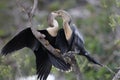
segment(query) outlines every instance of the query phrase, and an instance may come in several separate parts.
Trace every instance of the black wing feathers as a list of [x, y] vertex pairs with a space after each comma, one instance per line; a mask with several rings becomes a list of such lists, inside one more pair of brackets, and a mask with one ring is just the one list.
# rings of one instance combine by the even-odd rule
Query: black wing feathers
[[[36, 62], [38, 78], [40, 78], [40, 80], [46, 80], [51, 70], [53, 64], [56, 68], [57, 68], [61, 70], [66, 71], [70, 69], [71, 67], [71, 65], [67, 63], [62, 59], [55, 56], [51, 53], [36, 39], [32, 33], [31, 29], [29, 28], [27, 28], [25, 29], [19, 33], [5, 45], [2, 49], [1, 53], [4, 55], [6, 55], [13, 52], [14, 51], [21, 49], [25, 47], [27, 47], [33, 50], [35, 54], [36, 58]], [[45, 30], [37, 30], [40, 32], [46, 35], [46, 36], [45, 40], [46, 38], [50, 43], [51, 45], [55, 47], [55, 43], [56, 37], [51, 37], [47, 31]]]
[[36, 39], [33, 35], [30, 28], [26, 28], [28, 29], [25, 29], [19, 33], [12, 39], [2, 48], [1, 52], [3, 55], [7, 55], [7, 54], [15, 51], [21, 49], [25, 47], [28, 47], [32, 49], [36, 46], [33, 45], [36, 45], [35, 40]]
[[[49, 74], [52, 67], [52, 65], [50, 61], [47, 53], [41, 49], [37, 50], [39, 51], [34, 51], [36, 56], [36, 66], [38, 77], [39, 78], [41, 79], [39, 80], [46, 80]], [[40, 52], [41, 50], [41, 54]]]
[[53, 65], [57, 68], [64, 71], [68, 71], [71, 67], [71, 65], [70, 64], [65, 62], [64, 60], [51, 54], [48, 54], [50, 60]]
[[37, 68], [36, 66], [37, 70], [38, 78], [40, 78], [40, 80], [46, 80], [46, 78], [47, 78], [49, 73], [50, 73], [52, 66], [52, 65], [59, 69], [64, 71], [68, 71], [71, 67], [71, 65], [67, 63], [66, 64], [64, 60], [53, 55], [49, 52], [47, 50], [43, 49], [45, 47], [41, 47], [41, 49], [40, 47], [38, 51], [34, 51], [34, 52], [36, 56], [36, 60]]
[[86, 57], [87, 59], [95, 64], [97, 64], [101, 66], [103, 65], [101, 64], [97, 61], [91, 56], [89, 54], [85, 48], [84, 45], [84, 40], [81, 34], [75, 26], [72, 26], [72, 28], [75, 34], [74, 35], [75, 39], [74, 37], [74, 46], [77, 46], [75, 48], [79, 51], [80, 50], [79, 56], [80, 55], [82, 55]]
[[60, 29], [58, 32], [56, 39], [56, 42], [55, 43], [58, 49], [60, 49], [61, 52], [64, 53], [68, 51], [69, 45], [65, 37], [64, 30], [65, 29]]

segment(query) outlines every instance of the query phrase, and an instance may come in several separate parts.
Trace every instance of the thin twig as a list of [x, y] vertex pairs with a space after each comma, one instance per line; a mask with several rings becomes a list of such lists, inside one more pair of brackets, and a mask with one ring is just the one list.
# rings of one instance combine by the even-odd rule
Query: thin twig
[[38, 0], [34, 0], [34, 4], [32, 9], [31, 12], [31, 17], [34, 15], [36, 8], [37, 10]]
[[103, 67], [107, 69], [107, 70], [113, 74], [115, 74], [115, 72], [106, 65], [103, 65]]
[[27, 14], [28, 14], [27, 9], [21, 4], [19, 0], [17, 0], [16, 3], [21, 9], [22, 7], [22, 11], [26, 13]]

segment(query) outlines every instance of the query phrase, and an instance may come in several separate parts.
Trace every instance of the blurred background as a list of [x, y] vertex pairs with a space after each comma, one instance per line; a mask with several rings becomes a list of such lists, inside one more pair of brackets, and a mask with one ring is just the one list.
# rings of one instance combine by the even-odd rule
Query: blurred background
[[[77, 26], [83, 35], [85, 40], [85, 45], [87, 49], [88, 49], [92, 56], [94, 56], [97, 60], [111, 68], [114, 72], [117, 72], [120, 68], [120, 0], [39, 0], [38, 7], [38, 8], [35, 14], [34, 21], [34, 25], [39, 27], [37, 28], [41, 29], [45, 29], [47, 26], [47, 15], [52, 11], [60, 9], [64, 9], [68, 11], [72, 17], [73, 21]], [[22, 11], [22, 6], [21, 8], [19, 4], [21, 4], [27, 8], [29, 9], [33, 3], [33, 0], [1, 0], [0, 3], [0, 49], [14, 36], [19, 32], [27, 27], [27, 17], [26, 13]], [[11, 55], [3, 56], [0, 55], [0, 80], [35, 80], [37, 79], [29, 78], [23, 79], [22, 77], [32, 76], [36, 74], [36, 69], [35, 58], [33, 53], [30, 49], [26, 48], [25, 48], [18, 51]], [[114, 74], [110, 72], [106, 69], [93, 64], [87, 61], [87, 59], [81, 56], [76, 56], [77, 61], [79, 65], [80, 70], [84, 78], [84, 80], [111, 80], [114, 76]], [[72, 72], [68, 73], [63, 73], [57, 70], [53, 67], [51, 73], [55, 80], [75, 80], [76, 75]], [[59, 19], [60, 26], [62, 26], [61, 19]], [[54, 80], [52, 79], [48, 78], [51, 80]]]

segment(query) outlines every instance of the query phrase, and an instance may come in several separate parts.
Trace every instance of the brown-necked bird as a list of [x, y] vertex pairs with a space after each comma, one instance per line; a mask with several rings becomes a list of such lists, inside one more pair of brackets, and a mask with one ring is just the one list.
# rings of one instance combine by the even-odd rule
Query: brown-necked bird
[[69, 51], [77, 52], [79, 55], [83, 55], [84, 56], [90, 61], [101, 66], [104, 66], [101, 64], [92, 57], [90, 55], [86, 49], [85, 49], [83, 36], [81, 34], [77, 28], [72, 22], [71, 15], [70, 17], [69, 13], [64, 10], [57, 10], [59, 11], [54, 11], [53, 13], [60, 17], [62, 17], [63, 21], [63, 29], [60, 29], [58, 32], [57, 38], [56, 40], [56, 44], [58, 48], [59, 49], [61, 49], [59, 50], [63, 52], [61, 53], [69, 53]]
[[[46, 80], [51, 70], [52, 66], [52, 65], [59, 69], [63, 71], [68, 71], [70, 69], [71, 65], [68, 63], [67, 63], [62, 59], [57, 57], [50, 52], [36, 39], [31, 30], [31, 28], [27, 28], [25, 29], [20, 32], [15, 36], [2, 48], [1, 53], [2, 55], [6, 55], [18, 50], [19, 50], [25, 47], [32, 49], [32, 50], [34, 53], [36, 57], [36, 66], [38, 77], [38, 79], [42, 80]], [[58, 30], [58, 23], [56, 19], [55, 18], [56, 15], [53, 13], [52, 12], [49, 16], [48, 22], [49, 26], [47, 29], [42, 30], [38, 30], [38, 32], [43, 33], [41, 34], [45, 35], [45, 39], [48, 40], [51, 45], [55, 48], [56, 48], [56, 47], [55, 43]]]

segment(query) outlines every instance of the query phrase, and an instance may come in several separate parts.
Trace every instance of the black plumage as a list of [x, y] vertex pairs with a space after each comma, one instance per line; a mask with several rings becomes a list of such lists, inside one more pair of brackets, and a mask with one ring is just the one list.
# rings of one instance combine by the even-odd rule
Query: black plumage
[[[101, 64], [92, 57], [90, 55], [86, 49], [85, 49], [83, 36], [81, 34], [77, 28], [72, 22], [71, 17], [66, 11], [62, 10], [57, 10], [59, 11], [55, 11], [54, 13], [59, 16], [62, 17], [63, 21], [63, 29], [59, 30], [57, 37], [56, 42], [57, 47], [62, 51], [62, 53], [69, 53], [69, 51], [72, 51], [79, 54], [79, 55], [83, 55], [84, 56], [90, 61], [101, 66], [104, 66]], [[68, 55], [70, 54], [66, 54]]]
[[[19, 50], [25, 47], [27, 47], [31, 49], [33, 49], [31, 50], [35, 53], [36, 59], [36, 66], [38, 77], [39, 78], [41, 79], [39, 80], [46, 80], [51, 70], [52, 66], [52, 65], [61, 70], [66, 71], [70, 69], [70, 64], [67, 63], [62, 59], [55, 56], [51, 53], [36, 39], [32, 33], [31, 29], [29, 28], [27, 28], [23, 30], [14, 37], [2, 48], [1, 53], [1, 54], [6, 55], [13, 52], [17, 50]], [[38, 30], [38, 32], [40, 32], [46, 36], [45, 39], [49, 41], [49, 42], [52, 46], [56, 47], [55, 44], [56, 37], [52, 37], [48, 32], [47, 30]]]
[[68, 52], [69, 45], [65, 37], [64, 30], [65, 29], [60, 29], [58, 32], [56, 39], [55, 45], [56, 45], [59, 50], [60, 48], [61, 53], [64, 54], [66, 52]]

